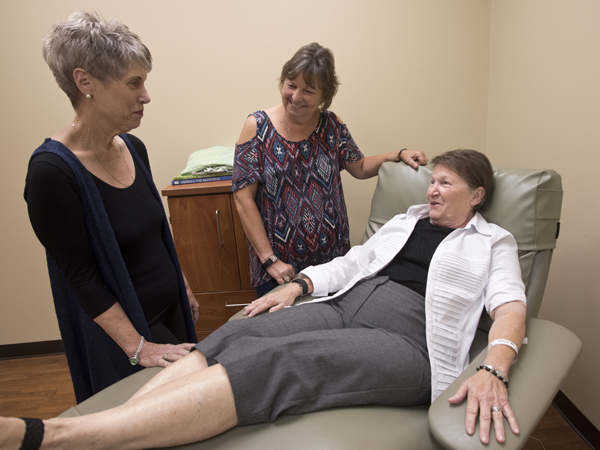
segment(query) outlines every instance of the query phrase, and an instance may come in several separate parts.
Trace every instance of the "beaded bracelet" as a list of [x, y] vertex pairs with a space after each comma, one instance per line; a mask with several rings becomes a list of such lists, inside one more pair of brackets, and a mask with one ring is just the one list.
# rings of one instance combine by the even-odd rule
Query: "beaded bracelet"
[[509, 381], [507, 375], [506, 375], [501, 371], [490, 364], [483, 362], [485, 363], [483, 363], [477, 367], [477, 371], [484, 369], [501, 380], [505, 385], [507, 389], [509, 385]]
[[301, 297], [305, 296], [308, 292], [308, 285], [306, 281], [298, 278], [299, 279], [296, 279], [292, 280], [292, 283], [297, 284], [299, 285], [301, 289], [301, 293], [300, 297]]

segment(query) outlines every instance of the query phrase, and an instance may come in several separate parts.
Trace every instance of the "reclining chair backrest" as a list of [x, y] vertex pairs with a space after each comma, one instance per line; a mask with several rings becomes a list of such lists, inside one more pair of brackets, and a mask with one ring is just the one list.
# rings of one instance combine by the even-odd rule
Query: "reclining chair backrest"
[[[495, 186], [489, 207], [483, 214], [487, 220], [500, 226], [511, 232], [518, 243], [520, 263], [528, 301], [528, 317], [536, 317], [540, 308], [550, 265], [553, 250], [556, 246], [563, 193], [560, 175], [552, 170], [518, 169], [495, 168]], [[410, 206], [427, 203], [426, 191], [431, 179], [431, 166], [421, 167], [416, 171], [402, 163], [384, 163], [380, 169], [377, 186], [373, 197], [368, 224], [363, 239], [363, 243], [374, 234], [378, 229], [395, 215], [406, 212]], [[490, 316], [484, 312], [479, 328], [488, 332], [491, 324]]]

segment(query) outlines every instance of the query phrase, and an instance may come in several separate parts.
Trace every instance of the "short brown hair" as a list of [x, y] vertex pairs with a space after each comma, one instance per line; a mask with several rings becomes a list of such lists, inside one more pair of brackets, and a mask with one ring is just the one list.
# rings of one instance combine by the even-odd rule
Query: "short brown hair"
[[313, 88], [321, 88], [323, 95], [322, 111], [328, 109], [336, 93], [340, 83], [335, 72], [335, 65], [334, 56], [331, 50], [323, 47], [317, 43], [311, 43], [300, 48], [289, 61], [284, 64], [279, 81], [279, 86], [281, 90], [286, 79], [294, 79], [297, 75], [301, 73], [306, 83]]
[[454, 171], [466, 182], [470, 189], [474, 190], [480, 187], [484, 187], [484, 196], [480, 202], [473, 207], [473, 211], [484, 211], [487, 207], [494, 188], [494, 175], [492, 166], [487, 156], [480, 152], [468, 149], [457, 149], [434, 157], [431, 162], [433, 166], [440, 165], [444, 166]]

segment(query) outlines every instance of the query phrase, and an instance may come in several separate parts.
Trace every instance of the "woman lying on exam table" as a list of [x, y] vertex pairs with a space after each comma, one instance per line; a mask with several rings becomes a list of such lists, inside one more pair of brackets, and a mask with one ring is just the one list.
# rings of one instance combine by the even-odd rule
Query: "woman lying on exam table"
[[[0, 448], [38, 448], [128, 448], [135, 449], [174, 446], [206, 439], [237, 426], [273, 421], [281, 414], [300, 414], [327, 408], [368, 404], [405, 406], [431, 403], [468, 365], [468, 351], [484, 306], [494, 321], [489, 334], [490, 343], [485, 361], [448, 401], [458, 403], [468, 398], [466, 433], [473, 434], [478, 412], [481, 443], [489, 442], [490, 422], [494, 422], [495, 436], [499, 443], [505, 441], [504, 417], [515, 434], [520, 431], [507, 399], [508, 373], [525, 334], [526, 302], [515, 240], [509, 232], [485, 220], [478, 211], [484, 209], [493, 191], [493, 172], [486, 155], [470, 150], [455, 150], [436, 157], [431, 182], [427, 192], [428, 204], [413, 206], [406, 213], [394, 217], [363, 245], [353, 247], [346, 255], [319, 266], [307, 268], [283, 289], [258, 299], [245, 309], [249, 319], [228, 322], [200, 343], [194, 351], [155, 376], [121, 407], [78, 418], [35, 419], [0, 419]], [[336, 295], [287, 309], [300, 294], [324, 295], [336, 291]]]

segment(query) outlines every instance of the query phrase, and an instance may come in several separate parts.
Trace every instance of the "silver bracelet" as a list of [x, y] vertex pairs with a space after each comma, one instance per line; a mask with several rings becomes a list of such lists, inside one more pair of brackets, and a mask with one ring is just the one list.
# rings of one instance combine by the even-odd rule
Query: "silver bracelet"
[[129, 360], [130, 364], [133, 365], [137, 365], [139, 362], [139, 355], [140, 353], [145, 340], [146, 339], [142, 336], [138, 347], [136, 352], [135, 353]]
[[508, 390], [509, 383], [508, 376], [501, 371], [490, 364], [485, 362], [483, 363], [477, 367], [477, 371], [484, 369], [501, 380], [505, 385], [505, 386]]
[[513, 364], [517, 362], [519, 350], [515, 343], [509, 340], [505, 339], [497, 339], [493, 341], [488, 345], [488, 350], [492, 347], [496, 345], [505, 345], [510, 347], [515, 351], [516, 355], [512, 363]]

